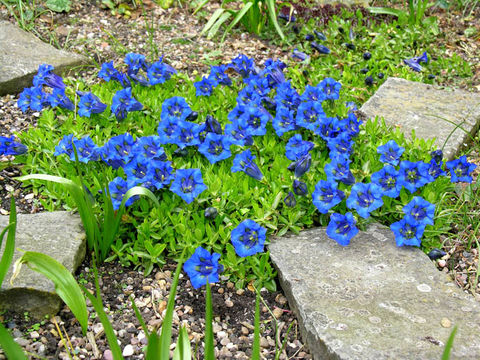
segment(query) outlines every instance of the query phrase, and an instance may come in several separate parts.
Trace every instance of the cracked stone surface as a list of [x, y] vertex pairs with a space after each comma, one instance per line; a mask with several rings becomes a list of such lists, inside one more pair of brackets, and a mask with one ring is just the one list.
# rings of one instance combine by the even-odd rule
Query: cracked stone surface
[[[22, 313], [27, 311], [35, 317], [42, 318], [46, 315], [53, 316], [59, 311], [62, 301], [54, 292], [55, 288], [53, 283], [45, 277], [23, 265], [19, 275], [11, 286], [10, 281], [14, 263], [23, 254], [17, 249], [40, 252], [52, 257], [61, 263], [73, 273], [83, 261], [86, 251], [86, 236], [83, 229], [81, 219], [77, 214], [73, 215], [68, 212], [57, 211], [55, 212], [45, 212], [34, 214], [18, 214], [14, 258], [0, 290], [0, 309], [7, 309]], [[9, 224], [8, 216], [0, 216], [0, 230]], [[0, 249], [0, 258], [3, 253], [5, 244]]]
[[274, 239], [269, 246], [270, 256], [278, 270], [281, 284], [292, 307], [299, 319], [302, 334], [315, 359], [375, 360], [386, 359], [440, 359], [446, 342], [454, 326], [459, 326], [454, 342], [451, 359], [480, 359], [480, 304], [469, 294], [462, 292], [445, 274], [441, 273], [423, 252], [417, 248], [406, 247], [396, 248], [393, 234], [388, 228], [375, 223], [365, 232], [360, 232], [347, 247], [343, 247], [327, 237], [324, 227], [303, 232], [299, 235]]
[[417, 138], [430, 139], [436, 139], [435, 143], [438, 148], [443, 148], [446, 159], [451, 160], [465, 144], [469, 143], [474, 136], [480, 124], [480, 94], [467, 92], [459, 90], [452, 91], [442, 90], [431, 85], [410, 81], [403, 79], [391, 77], [384, 82], [375, 93], [360, 109], [368, 118], [383, 117], [388, 125], [400, 129], [409, 139], [413, 129]]
[[80, 55], [57, 49], [50, 45], [43, 42], [31, 34], [6, 21], [0, 21], [0, 95], [11, 94], [21, 92], [26, 87], [32, 87], [33, 76], [37, 73], [39, 65], [44, 64], [49, 64], [55, 67], [54, 72], [60, 75], [65, 73], [74, 67], [87, 63], [86, 58]]

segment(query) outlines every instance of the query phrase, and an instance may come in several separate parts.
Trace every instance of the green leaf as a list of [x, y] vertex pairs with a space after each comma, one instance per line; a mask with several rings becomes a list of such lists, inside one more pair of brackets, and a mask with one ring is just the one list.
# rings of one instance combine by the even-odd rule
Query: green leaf
[[202, 31], [200, 34], [200, 36], [204, 35], [214, 24], [217, 20], [225, 11], [224, 9], [220, 8], [214, 12], [207, 23], [202, 30]]
[[268, 9], [270, 22], [271, 21], [272, 22], [277, 32], [283, 41], [284, 39], [285, 41], [285, 36], [282, 31], [279, 25], [277, 20], [277, 16], [275, 8], [275, 1], [273, 0], [266, 0], [266, 4]]
[[[160, 337], [156, 332], [152, 332], [148, 339], [148, 345], [146, 351], [146, 360], [163, 360], [164, 358], [161, 357]], [[167, 358], [165, 359], [167, 360], [169, 359]]]
[[449, 360], [450, 358], [451, 348], [452, 350], [454, 338], [456, 334], [457, 330], [457, 326], [455, 326], [452, 331], [449, 337], [445, 346], [444, 351], [442, 355], [442, 360]]
[[28, 359], [24, 353], [22, 349], [14, 340], [6, 328], [5, 328], [0, 321], [0, 348], [6, 353], [7, 359], [24, 360]]
[[47, 0], [46, 5], [49, 9], [55, 12], [70, 12], [71, 0]]
[[235, 25], [242, 19], [246, 12], [250, 9], [253, 4], [251, 1], [247, 3], [246, 3], [240, 11], [238, 11], [235, 17], [231, 23], [229, 24], [224, 33], [224, 34], [221, 39], [221, 43], [223, 43], [226, 36]]
[[213, 319], [212, 298], [210, 285], [207, 276], [206, 291], [205, 316], [205, 360], [215, 360], [214, 348], [213, 325], [212, 323]]
[[254, 340], [252, 350], [252, 355], [251, 360], [260, 360], [260, 305], [260, 295], [257, 290], [256, 293], [255, 311], [254, 326]]
[[207, 39], [209, 39], [213, 38], [218, 31], [220, 27], [231, 15], [229, 12], [224, 12], [216, 22], [210, 29], [207, 36]]
[[176, 347], [174, 353], [173, 360], [191, 360], [192, 358], [191, 347], [188, 335], [188, 333], [185, 326], [182, 326], [180, 330], [178, 338]]
[[86, 334], [88, 323], [88, 314], [85, 299], [79, 286], [70, 271], [65, 268], [61, 263], [49, 256], [38, 252], [27, 251], [16, 261], [12, 278], [13, 279], [18, 275], [22, 264], [26, 264], [31, 269], [42, 274], [52, 281], [55, 286], [55, 290], [58, 295], [70, 309], [80, 323], [84, 334]]
[[5, 227], [0, 235], [0, 249], [2, 246], [4, 236], [7, 230], [8, 233], [4, 251], [2, 257], [0, 261], [0, 288], [1, 286], [10, 266], [13, 259], [14, 252], [15, 246], [16, 224], [16, 210], [15, 199], [12, 195], [11, 199], [10, 210], [9, 225]]
[[373, 14], [383, 14], [395, 16], [398, 18], [405, 17], [408, 15], [405, 11], [398, 9], [389, 8], [385, 7], [368, 7], [367, 9]]

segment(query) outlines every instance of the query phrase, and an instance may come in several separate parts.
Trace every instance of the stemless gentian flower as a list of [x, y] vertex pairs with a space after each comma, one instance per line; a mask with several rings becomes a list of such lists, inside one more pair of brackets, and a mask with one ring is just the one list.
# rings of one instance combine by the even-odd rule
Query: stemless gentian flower
[[71, 100], [65, 95], [65, 90], [63, 89], [58, 88], [54, 88], [52, 93], [47, 96], [47, 99], [51, 107], [54, 108], [58, 106], [62, 108], [64, 108], [68, 110], [73, 111], [75, 107]]
[[313, 40], [310, 44], [311, 47], [317, 51], [322, 54], [328, 54], [331, 52], [329, 48], [314, 41]]
[[281, 105], [277, 106], [275, 118], [273, 120], [273, 127], [276, 133], [279, 137], [283, 136], [286, 132], [290, 131], [295, 130], [296, 126], [294, 117], [294, 113], [295, 112]]
[[221, 134], [223, 133], [223, 130], [221, 124], [212, 116], [207, 114], [205, 122], [206, 127], [206, 131], [210, 133]]
[[443, 159], [443, 151], [441, 150], [435, 150], [430, 153], [431, 159], [438, 163], [440, 163]]
[[301, 134], [296, 134], [291, 137], [287, 143], [285, 156], [290, 160], [295, 161], [299, 159], [308, 153], [313, 149], [314, 145], [312, 142], [306, 141], [303, 140]]
[[245, 118], [241, 119], [235, 120], [230, 124], [225, 125], [225, 134], [231, 137], [233, 144], [241, 146], [248, 146], [253, 144], [253, 139], [250, 133], [250, 129], [247, 124]]
[[389, 140], [386, 144], [382, 145], [377, 148], [377, 153], [381, 154], [380, 161], [384, 163], [390, 164], [394, 166], [398, 165], [401, 156], [405, 150], [404, 148], [399, 146], [394, 140]]
[[134, 111], [138, 111], [143, 109], [143, 105], [135, 99], [132, 95], [132, 89], [129, 87], [124, 89], [117, 91], [113, 97], [112, 101], [111, 110], [115, 115], [118, 120], [123, 120], [126, 116], [128, 112]]
[[383, 205], [382, 196], [382, 189], [377, 185], [373, 183], [357, 183], [351, 188], [351, 193], [346, 202], [347, 207], [351, 209], [355, 209], [360, 216], [364, 218], [368, 218], [371, 212], [379, 208]]
[[425, 224], [419, 224], [410, 220], [403, 218], [403, 219], [390, 225], [390, 228], [394, 234], [396, 243], [399, 247], [404, 245], [413, 246], [421, 246], [421, 239], [423, 235], [425, 228]]
[[343, 122], [336, 117], [327, 117], [322, 120], [317, 128], [313, 130], [316, 135], [318, 135], [328, 143], [332, 139], [338, 136], [338, 135], [342, 130]]
[[175, 178], [169, 190], [180, 196], [183, 200], [189, 204], [193, 202], [194, 198], [208, 188], [203, 182], [201, 171], [200, 169], [180, 169], [176, 171]]
[[301, 101], [300, 96], [296, 90], [291, 85], [290, 81], [285, 81], [276, 88], [277, 93], [274, 98], [278, 106], [282, 105], [292, 110], [296, 110], [297, 106], [299, 105]]
[[291, 58], [297, 59], [301, 61], [304, 61], [309, 58], [309, 56], [303, 52], [300, 51], [296, 48], [295, 47], [291, 56], [293, 57]]
[[296, 195], [301, 196], [305, 195], [308, 193], [308, 189], [306, 183], [301, 181], [297, 179], [295, 179], [293, 183], [293, 190]]
[[339, 244], [343, 246], [347, 246], [350, 242], [350, 241], [359, 231], [356, 226], [356, 222], [351, 212], [347, 212], [345, 215], [334, 213], [330, 215], [330, 221], [327, 227], [326, 232], [329, 237], [334, 240]]
[[29, 88], [25, 88], [19, 97], [17, 104], [20, 109], [25, 112], [30, 108], [35, 111], [41, 111], [46, 103], [46, 94], [43, 92], [41, 87], [31, 87]]
[[132, 150], [135, 144], [135, 142], [131, 134], [125, 133], [120, 135], [113, 137], [103, 146], [101, 153], [102, 160], [115, 169], [122, 167], [130, 161], [133, 157], [133, 152]]
[[127, 53], [124, 60], [125, 63], [128, 67], [128, 74], [130, 75], [132, 74], [136, 75], [140, 69], [145, 68], [146, 66], [145, 60], [145, 56], [140, 54], [134, 53]]
[[260, 252], [264, 252], [264, 246], [266, 239], [266, 229], [258, 224], [254, 220], [248, 219], [240, 223], [236, 228], [232, 230], [231, 235], [231, 240], [236, 252], [238, 256], [245, 257], [253, 255]]
[[74, 134], [68, 134], [70, 135], [65, 135], [59, 143], [55, 148], [54, 156], [58, 156], [62, 154], [66, 154], [70, 156], [70, 155], [73, 151], [73, 148], [72, 143], [78, 140], [72, 135]]
[[429, 164], [428, 173], [427, 177], [429, 183], [432, 182], [440, 176], [445, 176], [446, 172], [442, 169], [442, 162], [436, 162], [435, 159], [432, 159]]
[[353, 113], [349, 113], [346, 119], [344, 119], [346, 123], [345, 125], [347, 131], [351, 138], [355, 137], [359, 132], [359, 128], [362, 123], [362, 120], [357, 118], [355, 114], [352, 112]]
[[314, 131], [319, 127], [321, 123], [326, 117], [325, 113], [320, 102], [314, 101], [309, 101], [307, 102], [302, 102], [298, 107], [296, 118], [295, 120], [297, 125], [305, 128], [309, 130]]
[[384, 195], [393, 198], [399, 197], [402, 186], [398, 181], [398, 177], [399, 173], [393, 166], [389, 165], [385, 165], [382, 169], [376, 172], [371, 175], [371, 182], [376, 184], [380, 186]]
[[427, 201], [422, 198], [417, 196], [412, 199], [405, 207], [404, 205], [403, 211], [405, 214], [405, 219], [411, 223], [415, 223], [427, 225], [427, 224], [432, 225], [434, 224], [434, 219], [435, 205]]
[[477, 166], [473, 163], [469, 163], [465, 155], [464, 155], [457, 159], [446, 162], [446, 166], [450, 173], [451, 178], [451, 182], [466, 182], [471, 183], [473, 179], [472, 180], [471, 174]]
[[213, 164], [217, 162], [228, 158], [231, 156], [230, 147], [233, 144], [229, 136], [212, 133], [208, 133], [204, 141], [198, 148], [199, 152], [203, 154], [209, 161], [209, 162]]
[[428, 183], [429, 177], [428, 171], [430, 167], [430, 165], [420, 161], [415, 163], [408, 161], [401, 161], [400, 164], [398, 183], [412, 193], [413, 193], [418, 189]]
[[[112, 203], [114, 210], [118, 210], [119, 209], [124, 196], [130, 187], [126, 180], [120, 177], [116, 177], [114, 180], [109, 183], [108, 188], [111, 197]], [[126, 201], [125, 206], [129, 206], [135, 201], [137, 197], [132, 197]]]
[[189, 277], [193, 287], [197, 289], [208, 283], [211, 284], [219, 281], [219, 273], [223, 271], [223, 266], [219, 264], [220, 254], [216, 253], [211, 254], [205, 249], [201, 247], [198, 247], [190, 258], [184, 263], [183, 268]]
[[319, 101], [321, 102], [325, 100], [325, 95], [321, 89], [319, 87], [315, 86], [307, 85], [304, 91], [300, 97], [301, 101], [305, 102], [314, 101]]
[[236, 71], [244, 78], [248, 77], [253, 71], [254, 73], [255, 64], [253, 60], [254, 59], [248, 58], [245, 54], [241, 54], [236, 57], [236, 58], [232, 59], [231, 63], [231, 67]]
[[194, 83], [194, 85], [196, 89], [196, 96], [210, 96], [212, 93], [213, 89], [213, 85], [209, 79], [205, 77], [202, 77], [202, 80]]
[[231, 169], [232, 172], [236, 172], [241, 171], [253, 178], [257, 180], [262, 180], [263, 176], [262, 172], [260, 170], [254, 161], [254, 159], [257, 157], [253, 155], [252, 156], [250, 148], [241, 153], [236, 155], [233, 161], [233, 165]]
[[36, 75], [34, 76], [33, 83], [34, 87], [40, 87], [43, 85], [53, 88], [63, 89], [67, 88], [63, 81], [62, 77], [52, 72], [54, 68], [52, 65], [41, 64]]
[[241, 119], [245, 119], [247, 126], [246, 130], [248, 131], [249, 135], [254, 136], [262, 136], [266, 134], [266, 126], [268, 122], [271, 118], [271, 115], [262, 107], [250, 106], [246, 106], [245, 114], [241, 115]]
[[329, 155], [332, 160], [338, 157], [349, 157], [352, 147], [353, 143], [348, 132], [344, 131], [337, 136], [333, 138], [328, 138], [327, 145], [330, 151]]
[[173, 135], [173, 142], [181, 148], [185, 148], [187, 146], [196, 146], [200, 144], [200, 133], [205, 129], [205, 125], [198, 124], [186, 121], [180, 121]]
[[229, 77], [225, 72], [226, 69], [227, 71], [227, 66], [223, 64], [216, 66], [211, 66], [210, 73], [208, 78], [212, 85], [216, 87], [216, 86], [220, 84], [228, 86], [232, 86], [232, 81]]
[[320, 213], [325, 214], [332, 208], [339, 203], [340, 203], [345, 196], [343, 192], [337, 189], [337, 183], [330, 181], [321, 180], [315, 185], [315, 189], [312, 195], [312, 201], [313, 203]]
[[25, 154], [28, 150], [28, 148], [24, 145], [20, 143], [15, 141], [15, 137], [13, 136], [10, 137], [0, 136], [0, 155], [20, 155]]
[[189, 115], [192, 111], [184, 98], [176, 96], [165, 100], [162, 105], [161, 119], [164, 120], [168, 118], [172, 118], [178, 121], [185, 120]]
[[323, 33], [316, 30], [313, 31], [315, 35], [318, 39], [322, 41], [326, 41], [327, 39], [327, 38]]
[[205, 218], [211, 219], [215, 219], [217, 217], [218, 213], [218, 212], [217, 208], [213, 207], [209, 207], [205, 209], [204, 214]]
[[150, 85], [162, 84], [169, 80], [173, 74], [175, 74], [178, 72], [174, 68], [167, 64], [163, 62], [163, 57], [161, 57], [160, 60], [152, 64], [147, 70], [147, 75]]
[[290, 191], [284, 199], [284, 202], [286, 206], [291, 207], [295, 207], [296, 205], [296, 200], [294, 194]]
[[239, 91], [237, 98], [236, 99], [238, 106], [245, 106], [247, 105], [260, 106], [262, 102], [262, 96], [252, 87], [250, 85]]
[[99, 98], [90, 92], [81, 95], [79, 103], [78, 115], [86, 117], [90, 117], [92, 113], [102, 113], [106, 109], [107, 105], [101, 102]]
[[338, 82], [332, 78], [327, 77], [323, 80], [317, 85], [322, 91], [325, 95], [326, 100], [335, 100], [339, 99], [340, 89], [341, 91], [341, 86], [342, 86], [340, 82]]
[[411, 58], [413, 59], [404, 59], [403, 62], [412, 69], [417, 72], [421, 72], [422, 71], [422, 67], [416, 60], [416, 58]]
[[110, 62], [102, 64], [101, 69], [98, 74], [98, 76], [108, 82], [109, 81], [113, 79], [115, 80], [119, 78], [120, 74], [120, 72], [116, 69], [115, 69], [113, 65], [113, 61], [110, 61]]
[[310, 170], [312, 158], [310, 153], [307, 153], [298, 159], [295, 163], [294, 174], [296, 178], [299, 178], [304, 175], [304, 174]]
[[148, 170], [150, 165], [150, 161], [143, 156], [137, 155], [129, 161], [124, 167], [124, 171], [127, 177], [127, 179], [130, 183], [134, 183], [135, 185], [142, 184], [149, 181], [149, 174]]
[[166, 118], [161, 120], [158, 127], [157, 131], [159, 135], [159, 140], [161, 144], [167, 144], [174, 143], [176, 138], [178, 134], [177, 129], [179, 120], [178, 120], [174, 118], [170, 118]]
[[[100, 154], [101, 150], [93, 141], [89, 136], [87, 136], [79, 140], [73, 140], [73, 144], [77, 150], [78, 158], [79, 162], [87, 163], [90, 161], [96, 161], [100, 159]], [[75, 161], [75, 154], [73, 148], [69, 155], [71, 161]]]
[[342, 182], [347, 185], [351, 185], [355, 183], [355, 179], [353, 175], [350, 170], [349, 166], [351, 161], [345, 156], [340, 156], [333, 159], [330, 163], [326, 164], [324, 168], [326, 173], [328, 181], [338, 181]]
[[158, 190], [164, 187], [164, 186], [168, 186], [174, 177], [174, 171], [171, 165], [171, 161], [163, 161], [155, 159], [150, 160], [148, 171], [148, 176], [153, 186]]
[[167, 157], [160, 141], [160, 137], [152, 135], [153, 136], [146, 136], [138, 138], [136, 143], [134, 144], [132, 152], [137, 156], [141, 155], [142, 156], [149, 159], [153, 159], [166, 160]]

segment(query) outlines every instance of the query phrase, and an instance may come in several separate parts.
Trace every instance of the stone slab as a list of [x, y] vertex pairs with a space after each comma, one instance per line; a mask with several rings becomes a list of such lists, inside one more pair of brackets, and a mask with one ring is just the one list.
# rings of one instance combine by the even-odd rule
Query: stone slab
[[[42, 318], [46, 315], [54, 315], [59, 311], [62, 301], [55, 293], [54, 284], [44, 276], [23, 265], [19, 275], [11, 286], [10, 281], [14, 262], [23, 254], [17, 249], [40, 252], [49, 255], [61, 263], [73, 273], [83, 261], [86, 251], [86, 236], [83, 230], [81, 219], [78, 215], [73, 215], [68, 212], [58, 211], [56, 212], [45, 212], [34, 214], [18, 214], [14, 258], [0, 291], [0, 309], [6, 309], [22, 313], [27, 311], [36, 318]], [[8, 216], [0, 216], [0, 230], [8, 225]], [[4, 245], [0, 250], [0, 256], [3, 255]]]
[[375, 93], [360, 109], [368, 118], [383, 117], [388, 125], [400, 128], [405, 135], [410, 139], [412, 130], [415, 130], [416, 137], [427, 139], [437, 138], [435, 142], [439, 149], [443, 147], [446, 159], [450, 160], [454, 158], [465, 144], [471, 142], [480, 124], [480, 94], [470, 93], [459, 90], [453, 91], [441, 90], [431, 85], [410, 81], [403, 79], [391, 77], [384, 82]]
[[55, 73], [60, 75], [65, 73], [74, 67], [87, 63], [86, 58], [80, 55], [57, 49], [50, 45], [43, 42], [31, 34], [6, 21], [0, 21], [0, 95], [11, 94], [21, 92], [26, 87], [32, 87], [33, 76], [37, 73], [39, 65], [44, 64], [49, 64], [55, 67]]
[[[470, 295], [463, 292], [444, 274], [438, 271], [426, 255], [417, 248], [396, 247], [392, 232], [384, 226], [374, 224], [365, 232], [360, 232], [347, 247], [342, 247], [326, 235], [325, 229], [319, 228], [303, 232], [296, 236], [277, 238], [269, 245], [270, 256], [278, 270], [280, 281], [291, 306], [298, 317], [303, 337], [316, 360], [334, 360], [431, 359], [440, 360], [446, 342], [455, 324], [459, 327], [454, 342], [451, 359], [480, 359], [480, 304]], [[443, 327], [440, 323], [444, 323], [451, 322], [451, 327]]]

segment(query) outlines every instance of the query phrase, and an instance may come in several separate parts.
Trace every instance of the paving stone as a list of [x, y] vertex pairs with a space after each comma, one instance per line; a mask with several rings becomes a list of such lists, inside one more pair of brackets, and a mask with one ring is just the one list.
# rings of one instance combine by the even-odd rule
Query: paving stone
[[303, 336], [316, 360], [340, 359], [344, 360], [421, 359], [440, 359], [446, 342], [454, 326], [459, 326], [454, 342], [451, 359], [480, 359], [480, 304], [470, 295], [463, 292], [443, 273], [439, 272], [426, 255], [417, 248], [396, 247], [392, 232], [387, 228], [375, 223], [365, 232], [360, 232], [347, 247], [343, 247], [327, 237], [324, 227], [303, 232], [298, 235], [274, 239], [269, 246], [270, 256], [278, 270], [281, 284], [292, 308], [298, 316]]
[[60, 75], [63, 74], [73, 67], [83, 64], [87, 62], [86, 58], [80, 55], [57, 49], [50, 45], [43, 42], [31, 34], [6, 21], [0, 21], [0, 95], [11, 94], [21, 92], [26, 87], [32, 86], [33, 76], [37, 73], [39, 65], [44, 64], [49, 64], [55, 67], [55, 73]]
[[435, 144], [440, 148], [444, 147], [445, 157], [450, 160], [455, 157], [460, 149], [474, 137], [480, 123], [480, 94], [470, 93], [460, 90], [452, 91], [442, 90], [430, 85], [391, 77], [384, 82], [370, 99], [362, 106], [361, 110], [368, 118], [383, 117], [386, 123], [394, 127], [400, 128], [405, 135], [410, 138], [413, 129], [417, 138], [431, 139], [436, 138]]
[[[27, 311], [36, 318], [42, 318], [46, 315], [54, 315], [59, 311], [62, 301], [54, 292], [54, 284], [44, 276], [30, 269], [24, 265], [12, 286], [10, 282], [14, 262], [23, 254], [16, 249], [39, 252], [49, 255], [61, 263], [73, 273], [84, 259], [86, 250], [86, 238], [82, 225], [80, 217], [67, 212], [59, 211], [55, 212], [45, 212], [34, 214], [18, 214], [14, 258], [0, 291], [0, 309], [7, 309], [22, 313]], [[8, 216], [0, 216], [0, 230], [8, 225]], [[2, 246], [0, 250], [0, 257], [4, 251]]]

